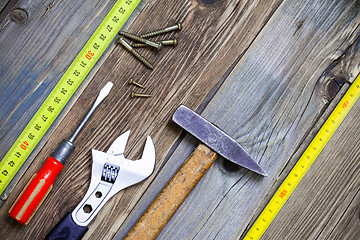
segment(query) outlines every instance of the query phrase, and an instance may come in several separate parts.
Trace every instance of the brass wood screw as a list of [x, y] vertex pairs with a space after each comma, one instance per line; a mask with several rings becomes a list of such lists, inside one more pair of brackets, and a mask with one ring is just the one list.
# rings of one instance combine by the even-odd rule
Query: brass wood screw
[[171, 26], [155, 31], [140, 35], [140, 37], [145, 38], [146, 38], [159, 35], [162, 34], [173, 31], [177, 31], [178, 30], [180, 31], [182, 29], [182, 25], [181, 22], [176, 23], [175, 25]]
[[116, 41], [117, 43], [121, 43], [125, 48], [126, 49], [137, 58], [147, 67], [152, 70], [154, 69], [152, 65], [143, 57], [134, 49], [132, 48], [130, 44], [125, 41], [121, 35]]
[[148, 98], [152, 97], [152, 95], [144, 94], [143, 94], [132, 92], [131, 94], [131, 98]]
[[173, 47], [177, 46], [178, 42], [177, 38], [173, 38], [175, 39], [163, 40], [161, 42], [163, 46], [173, 46], [175, 46]]
[[[175, 46], [173, 47], [177, 46], [178, 42], [177, 38], [173, 38], [175, 39], [163, 40], [159, 42], [164, 46]], [[148, 45], [141, 43], [135, 43], [130, 46], [137, 48], [141, 47], [145, 47]]]
[[120, 35], [133, 40], [143, 43], [147, 45], [155, 48], [160, 51], [163, 47], [161, 43], [154, 42], [143, 38], [126, 32], [120, 31], [119, 33]]
[[132, 79], [130, 79], [128, 83], [128, 84], [137, 86], [138, 87], [143, 88], [144, 90], [145, 86], [136, 82]]

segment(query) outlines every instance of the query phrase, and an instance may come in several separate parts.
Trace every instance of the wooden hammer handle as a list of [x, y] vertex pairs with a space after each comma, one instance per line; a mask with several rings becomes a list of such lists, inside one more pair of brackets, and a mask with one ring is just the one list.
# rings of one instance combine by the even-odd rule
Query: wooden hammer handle
[[208, 169], [217, 158], [217, 154], [205, 145], [199, 143], [199, 145], [190, 156], [168, 183], [139, 220], [128, 233], [124, 239], [128, 240], [132, 239], [137, 240], [144, 240], [155, 239], [170, 220], [180, 206]]

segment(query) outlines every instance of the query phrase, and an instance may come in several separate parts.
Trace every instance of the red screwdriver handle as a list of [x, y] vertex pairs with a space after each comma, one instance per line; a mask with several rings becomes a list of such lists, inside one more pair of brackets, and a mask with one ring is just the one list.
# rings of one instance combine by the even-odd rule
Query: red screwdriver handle
[[9, 210], [9, 215], [15, 219], [23, 225], [27, 225], [50, 191], [57, 176], [63, 168], [63, 165], [53, 157], [48, 157], [41, 169], [36, 173], [34, 174]]

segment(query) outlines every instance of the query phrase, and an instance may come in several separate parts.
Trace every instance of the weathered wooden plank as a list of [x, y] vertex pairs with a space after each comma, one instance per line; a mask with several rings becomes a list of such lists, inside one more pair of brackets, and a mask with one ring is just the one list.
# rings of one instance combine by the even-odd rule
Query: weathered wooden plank
[[[333, 79], [332, 84], [327, 84], [325, 92], [329, 92], [328, 96], [333, 96], [333, 89], [339, 89], [339, 85], [341, 85], [345, 82], [347, 78], [354, 79], [353, 73], [359, 72], [359, 58], [360, 38], [358, 37], [355, 42], [351, 45], [341, 57], [332, 63], [324, 73], [320, 81], [327, 79]], [[340, 92], [335, 98], [300, 146], [297, 151], [291, 158], [286, 166], [278, 177], [278, 181], [274, 183], [270, 192], [274, 193], [286, 177], [294, 165], [320, 128], [322, 124], [330, 114], [332, 110], [345, 92], [348, 84], [342, 87]], [[275, 220], [264, 236], [263, 239], [271, 238], [279, 232], [283, 232], [284, 226], [282, 223], [281, 218], [293, 216], [293, 212], [299, 208], [310, 207], [309, 203], [306, 201], [299, 201], [300, 197], [292, 197], [296, 200], [297, 208], [292, 203], [288, 203], [291, 209], [286, 213], [279, 214], [280, 221]], [[329, 172], [324, 171], [324, 172], [311, 168], [310, 175], [311, 172], [318, 173], [324, 173], [317, 176], [319, 186], [314, 186], [316, 187], [323, 188], [321, 181], [328, 179]], [[261, 205], [257, 210], [257, 213], [253, 215], [253, 219], [249, 224], [250, 227], [272, 196], [271, 194], [266, 197]], [[331, 143], [326, 148], [341, 153], [345, 152], [342, 147], [337, 148], [335, 143], [333, 147]], [[344, 184], [343, 176], [340, 173], [332, 176], [334, 180]], [[326, 231], [322, 228], [332, 228], [332, 224], [326, 223], [329, 226], [318, 225], [322, 232], [322, 236]], [[343, 192], [343, 194], [348, 194], [345, 198], [352, 198], [352, 190]], [[298, 188], [296, 191], [297, 196], [303, 195], [303, 188]], [[304, 233], [303, 230], [291, 228], [288, 234], [294, 234], [296, 230]], [[301, 223], [306, 227], [314, 226], [312, 222], [308, 224], [306, 220]], [[343, 128], [349, 128], [351, 124], [345, 121], [346, 122], [342, 123]], [[326, 207], [322, 206], [321, 209], [326, 209], [327, 212], [333, 205], [329, 205]], [[338, 209], [339, 215], [345, 212], [347, 209]], [[331, 163], [330, 160], [326, 160], [329, 167], [333, 164], [337, 165], [337, 163]], [[319, 156], [319, 159], [329, 159], [324, 152], [325, 157]], [[342, 128], [336, 131], [344, 135]], [[351, 231], [347, 234], [356, 234], [356, 231]], [[352, 137], [359, 136], [355, 134], [351, 134]], [[350, 146], [349, 147], [348, 151], [353, 151]], [[335, 140], [331, 141], [336, 143], [340, 141]], [[359, 28], [356, 35], [359, 35]], [[312, 218], [312, 214], [307, 217]], [[352, 119], [351, 114], [348, 118]], [[336, 216], [334, 221], [337, 221]], [[314, 198], [318, 197], [313, 195]], [[341, 231], [342, 229], [337, 228]]]
[[[346, 209], [340, 208], [344, 211], [341, 214], [339, 210], [339, 212], [334, 214], [337, 216], [341, 216], [340, 220], [338, 217], [331, 219], [331, 224], [329, 224], [324, 228], [327, 230], [320, 234], [319, 235], [318, 239], [357, 239], [360, 233], [359, 222], [359, 192], [353, 197], [353, 198], [351, 203], [346, 206]], [[350, 200], [347, 198], [352, 197], [352, 193], [345, 198], [347, 204]], [[339, 221], [335, 223], [334, 221]]]
[[[114, 1], [94, 1], [90, 4], [86, 1], [59, 1], [21, 0], [13, 4], [12, 9], [22, 9], [27, 15], [27, 20], [23, 23], [19, 23], [13, 20], [7, 10], [0, 14], [7, 14], [1, 24], [0, 37], [0, 87], [0, 159], [2, 159], [31, 118], [59, 80], [78, 53], [82, 48], [113, 5]], [[103, 62], [103, 57], [90, 73], [50, 130], [44, 138], [45, 140], [75, 101]], [[14, 179], [14, 185], [44, 143], [42, 140]], [[104, 56], [108, 55], [116, 44], [111, 44]]]
[[[356, 31], [360, 20], [358, 11], [359, 3], [355, 1], [284, 1], [271, 19], [205, 109], [202, 115], [213, 121], [241, 143], [245, 148], [268, 172], [269, 178], [261, 178], [243, 170], [231, 172], [226, 171], [221, 161], [212, 168], [179, 210], [166, 229], [160, 234], [159, 239], [237, 239], [245, 229], [252, 215], [286, 164], [306, 135], [322, 114], [328, 103], [327, 96], [323, 97], [326, 82], [322, 76], [329, 66], [350, 46], [357, 36]], [[117, 239], [121, 239], [166, 183], [193, 149], [195, 140], [190, 137], [186, 137], [168, 161], [135, 209], [129, 219], [120, 230]], [[345, 75], [350, 82], [353, 78], [348, 76], [357, 74], [358, 64], [349, 64], [353, 66]]]
[[0, 4], [0, 10], [1, 12], [7, 3], [7, 1], [1, 1]]
[[[15, 1], [7, 0], [4, 0], [0, 1], [0, 12], [4, 11], [6, 6], [8, 5], [12, 5], [16, 2]], [[0, 16], [0, 23], [2, 19]]]
[[[224, 1], [209, 5], [191, 1], [151, 1], [146, 6], [132, 26], [132, 32], [145, 32], [174, 23], [179, 20], [183, 21], [184, 29], [176, 34], [180, 42], [176, 48], [168, 48], [159, 53], [150, 52], [145, 49], [139, 51], [155, 65], [155, 70], [151, 72], [131, 57], [122, 48], [118, 48], [112, 53], [66, 117], [53, 134], [38, 155], [24, 177], [1, 210], [1, 216], [5, 216], [5, 212], [30, 177], [41, 165], [44, 159], [61, 140], [61, 138], [69, 136], [90, 106], [90, 101], [103, 84], [110, 80], [115, 82], [114, 89], [102, 105], [96, 112], [76, 142], [77, 148], [60, 175], [53, 190], [28, 227], [20, 230], [16, 223], [5, 217], [0, 219], [8, 236], [15, 238], [22, 235], [28, 238], [42, 238], [66, 212], [74, 208], [83, 196], [87, 188], [90, 175], [90, 148], [105, 150], [114, 139], [123, 131], [130, 128], [132, 132], [126, 152], [130, 160], [139, 158], [146, 135], [150, 134], [155, 142], [157, 153], [157, 170], [161, 167], [167, 153], [182, 131], [168, 126], [171, 113], [179, 103], [185, 98], [191, 108], [199, 106], [219, 80], [228, 74], [228, 66], [238, 61], [238, 57], [246, 50], [278, 5], [278, 1], [255, 2], [251, 1], [238, 2]], [[100, 239], [110, 239], [115, 235], [118, 229], [151, 181], [149, 179], [145, 184], [132, 187], [114, 197], [102, 210], [90, 225], [90, 229], [85, 238]], [[127, 85], [127, 80], [131, 77], [147, 85], [146, 92], [153, 93], [154, 97], [147, 100], [139, 99], [132, 101], [129, 97], [131, 90], [139, 90]], [[172, 35], [163, 36], [169, 39]], [[166, 6], [165, 10], [158, 6]]]
[[265, 233], [263, 239], [357, 239], [360, 233], [359, 206], [360, 201], [359, 196], [359, 149], [360, 123], [359, 119], [360, 109], [359, 101], [350, 112], [318, 158], [280, 212], [278, 216]]
[[[90, 148], [105, 150], [114, 139], [125, 129], [131, 128], [133, 130], [127, 150], [131, 159], [139, 158], [146, 133], [150, 134], [155, 141], [158, 157], [157, 170], [161, 167], [167, 153], [179, 134], [181, 130], [168, 122], [172, 112], [180, 101], [195, 109], [199, 106], [220, 78], [220, 84], [226, 78], [229, 64], [235, 65], [273, 11], [277, 6], [277, 2], [224, 2], [207, 5], [196, 2], [152, 1], [147, 6], [132, 27], [136, 31], [143, 32], [163, 26], [165, 21], [172, 22], [182, 19], [185, 26], [184, 31], [179, 33], [180, 45], [175, 49], [169, 49], [156, 55], [142, 51], [155, 65], [155, 71], [150, 73], [120, 49], [116, 49], [100, 70], [95, 78], [41, 151], [26, 175], [1, 211], [2, 234], [14, 238], [42, 238], [62, 216], [79, 202], [87, 188], [90, 172]], [[16, 197], [30, 176], [42, 164], [43, 160], [62, 138], [69, 136], [90, 105], [89, 100], [107, 80], [116, 81], [114, 90], [86, 127], [76, 143], [78, 148], [67, 164], [64, 171], [60, 176], [53, 191], [28, 227], [21, 228], [5, 216], [6, 209]], [[327, 65], [342, 53], [342, 48], [346, 48], [352, 40], [351, 14], [344, 9], [338, 8], [345, 13], [340, 19], [348, 19], [349, 23], [343, 36], [338, 37], [339, 30], [330, 33], [322, 38], [315, 34], [316, 39], [312, 40], [308, 31], [313, 22], [305, 20], [303, 24], [296, 24], [296, 20], [282, 24], [294, 31], [301, 26], [294, 38], [300, 38], [299, 54], [299, 59], [294, 60], [295, 68], [300, 68], [301, 72], [291, 82], [290, 77], [296, 69], [289, 70], [289, 76], [284, 79], [294, 84], [297, 80], [303, 85], [311, 71], [303, 78], [298, 78], [310, 64], [302, 66], [304, 56], [314, 57], [319, 56], [312, 64], [322, 62], [320, 69], [311, 69], [315, 75], [308, 83], [313, 84]], [[90, 227], [89, 234], [84, 238], [101, 239], [108, 239], [113, 236], [147, 187], [151, 179], [143, 184], [133, 187], [119, 194], [104, 207]], [[219, 189], [225, 200], [234, 205], [234, 211], [239, 209], [232, 197], [234, 190], [240, 188], [238, 181], [245, 171], [228, 173], [219, 162], [210, 174], [216, 173], [229, 191], [228, 195], [222, 185]], [[133, 88], [126, 87], [126, 79], [135, 76], [148, 86], [147, 91], [155, 95], [152, 99], [130, 101], [128, 95]], [[222, 215], [193, 211], [201, 205], [205, 206], [203, 201], [193, 202], [194, 208], [186, 208], [198, 216], [199, 225], [193, 225], [201, 231], [201, 222], [207, 221], [202, 218], [210, 215], [208, 226], [217, 217], [222, 221]], [[172, 174], [185, 158], [181, 157], [180, 162], [171, 162], [160, 174], [156, 189], [160, 190], [162, 184], [167, 182], [166, 176]], [[190, 138], [189, 143], [186, 139], [177, 151], [184, 155], [195, 146], [195, 140]], [[333, 48], [326, 48], [320, 55], [319, 46], [309, 55], [317, 39], [319, 43], [325, 45], [325, 40], [334, 37], [330, 44]], [[139, 204], [150, 204], [152, 196], [157, 195], [156, 190], [152, 195], [146, 194]], [[239, 102], [243, 100], [243, 89], [237, 93]], [[248, 213], [248, 219], [253, 213], [244, 207], [242, 214]], [[247, 89], [251, 82], [245, 80], [242, 88]], [[331, 51], [338, 42], [339, 53]], [[251, 140], [249, 136], [242, 136], [253, 144], [255, 140]], [[311, 42], [303, 53], [306, 40]], [[205, 179], [205, 186], [214, 186]], [[275, 44], [274, 48], [279, 49], [282, 44]], [[198, 239], [203, 236], [205, 232], [199, 232]], [[175, 239], [177, 235], [170, 234], [170, 239]], [[184, 221], [187, 227], [193, 222]], [[175, 168], [167, 171], [172, 163]], [[253, 152], [262, 151], [257, 149], [255, 145]], [[331, 17], [329, 21], [336, 19], [336, 15]], [[273, 33], [284, 33], [274, 29]], [[258, 183], [254, 183], [254, 189], [258, 188]], [[250, 127], [248, 135], [254, 131]], [[252, 59], [247, 53], [248, 62]], [[131, 222], [137, 217], [134, 213]], [[288, 160], [284, 155], [282, 162]], [[229, 81], [232, 77], [226, 79], [225, 84]], [[250, 173], [244, 178], [251, 178]], [[273, 26], [277, 21], [271, 20]], [[167, 6], [165, 10], [159, 6]], [[313, 11], [321, 11], [313, 7]], [[305, 2], [299, 2], [300, 7]], [[329, 14], [330, 9], [323, 14]], [[271, 65], [266, 69], [271, 71]], [[315, 109], [321, 109], [322, 104]], [[269, 32], [269, 27], [264, 29]], [[286, 75], [286, 70], [281, 74]], [[211, 202], [210, 197], [206, 202]], [[262, 60], [259, 56], [256, 60]]]

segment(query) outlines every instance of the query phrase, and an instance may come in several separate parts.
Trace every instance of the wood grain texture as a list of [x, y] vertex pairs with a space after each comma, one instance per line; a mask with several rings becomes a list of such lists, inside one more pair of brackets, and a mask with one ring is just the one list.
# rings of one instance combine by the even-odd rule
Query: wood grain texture
[[[343, 139], [337, 137], [340, 133], [342, 137], [348, 134], [344, 139], [351, 137], [357, 136], [357, 134], [348, 131], [354, 131], [357, 127], [352, 125], [353, 113], [358, 110], [352, 110], [351, 114], [343, 122], [331, 141], [316, 161], [326, 161], [326, 165], [325, 169], [320, 169], [314, 165], [306, 176], [309, 175], [310, 185], [301, 183], [293, 197], [291, 202], [287, 203], [282, 213], [277, 218], [271, 225], [262, 239], [277, 238], [281, 233], [286, 238], [292, 239], [295, 235], [304, 237], [311, 232], [316, 232], [317, 234], [311, 234], [311, 238], [318, 239], [336, 239], [353, 239], [344, 237], [340, 233], [346, 236], [354, 236], [358, 235], [356, 215], [356, 197], [353, 192], [358, 190], [355, 185], [353, 188], [340, 189], [342, 196], [346, 196], [346, 201], [343, 203], [345, 208], [337, 208], [336, 212], [332, 211], [333, 207], [337, 207], [338, 202], [335, 204], [333, 198], [340, 194], [327, 183], [331, 175], [335, 183], [336, 182], [345, 186], [348, 182], [347, 178], [343, 176], [347, 174], [345, 169], [338, 172], [332, 170], [328, 171], [331, 167], [338, 166], [339, 161], [347, 161], [345, 152], [356, 154], [357, 148], [350, 144], [342, 143]], [[331, 79], [333, 83], [324, 85], [324, 94], [332, 89], [342, 87], [337, 95], [331, 102], [329, 106], [298, 148], [274, 183], [269, 192], [275, 193], [275, 192], [281, 184], [320, 128], [347, 90], [348, 84], [345, 83], [347, 78], [354, 79], [355, 76], [348, 74], [349, 69], [357, 69], [356, 72], [359, 72], [359, 60], [360, 38], [358, 37], [353, 44], [348, 47], [342, 56], [331, 64], [320, 79]], [[307, 189], [312, 184], [314, 184], [313, 188], [324, 189], [329, 193], [328, 195], [312, 194], [311, 197], [319, 199], [310, 202], [302, 200], [308, 190]], [[271, 193], [264, 198], [263, 202], [254, 215], [248, 227], [250, 227], [272, 196]], [[302, 222], [298, 221], [298, 227], [293, 227], [294, 220], [289, 219], [297, 216], [301, 213], [296, 213], [298, 208], [302, 210], [306, 208], [308, 215], [302, 214]], [[324, 215], [316, 215], [310, 212], [329, 211], [332, 213], [324, 217]], [[280, 220], [287, 217], [287, 224]], [[333, 153], [326, 153], [330, 148]], [[350, 224], [341, 224], [338, 222], [345, 222]], [[316, 220], [318, 225], [313, 225]], [[357, 142], [355, 137], [353, 143]], [[323, 186], [326, 180], [327, 185]], [[337, 157], [333, 157], [334, 152]], [[356, 181], [356, 178], [350, 181]], [[289, 226], [284, 228], [285, 224]], [[332, 95], [331, 91], [328, 96]], [[337, 145], [341, 142], [341, 146]], [[325, 206], [323, 202], [327, 202]]]
[[[278, 5], [278, 1], [258, 2], [221, 2], [210, 5], [204, 5], [196, 1], [152, 1], [147, 4], [131, 27], [131, 33], [145, 32], [169, 25], [180, 20], [184, 25], [184, 29], [175, 35], [179, 38], [179, 45], [175, 48], [167, 48], [158, 53], [144, 49], [141, 53], [150, 61], [154, 63], [155, 70], [151, 72], [145, 68], [135, 59], [119, 47], [114, 50], [75, 104], [45, 144], [5, 204], [0, 210], [3, 217], [0, 221], [5, 225], [7, 236], [14, 238], [21, 236], [28, 238], [42, 238], [67, 212], [72, 210], [82, 198], [88, 186], [91, 166], [90, 149], [106, 150], [112, 141], [124, 131], [128, 129], [132, 130], [125, 155], [130, 159], [139, 158], [146, 135], [150, 134], [155, 141], [157, 156], [157, 170], [161, 167], [167, 153], [182, 131], [168, 122], [172, 114], [180, 102], [188, 101], [191, 108], [199, 106], [222, 77], [228, 74], [228, 66], [238, 61], [238, 57], [246, 50]], [[115, 83], [113, 90], [99, 109], [95, 113], [75, 143], [77, 148], [65, 166], [47, 199], [29, 224], [27, 228], [22, 228], [4, 214], [28, 180], [32, 173], [39, 169], [46, 157], [60, 143], [61, 139], [70, 136], [89, 108], [93, 97], [109, 79]], [[117, 195], [105, 205], [91, 224], [85, 239], [109, 239], [113, 237], [148, 185], [155, 174], [148, 181], [125, 190]], [[146, 85], [146, 92], [155, 95], [150, 100], [130, 99], [130, 92], [137, 89], [126, 84], [130, 77]], [[175, 34], [163, 36], [169, 38]], [[167, 6], [165, 9], [158, 6]]]
[[[156, 68], [150, 72], [119, 46], [110, 54], [87, 87], [50, 137], [0, 211], [1, 234], [9, 239], [25, 238], [41, 240], [62, 217], [79, 203], [89, 185], [91, 166], [90, 148], [105, 151], [115, 138], [128, 129], [132, 130], [126, 152], [128, 159], [139, 159], [146, 135], [151, 135], [155, 143], [157, 158], [156, 172], [147, 181], [122, 191], [106, 204], [89, 226], [89, 230], [83, 239], [122, 239], [198, 143], [195, 139], [188, 136], [176, 143], [182, 130], [168, 121], [178, 105], [182, 103], [193, 109], [199, 109], [202, 115], [213, 121], [241, 143], [250, 154], [264, 167], [271, 177], [264, 179], [241, 169], [236, 169], [221, 159], [215, 163], [161, 234], [159, 239], [236, 239], [241, 235], [281, 173], [301, 144], [328, 106], [330, 100], [339, 94], [328, 95], [335, 78], [343, 77], [344, 81], [351, 82], [359, 69], [359, 55], [350, 55], [341, 73], [330, 70], [335, 61], [339, 61], [345, 52], [359, 36], [359, 1], [195, 1], [177, 1], [155, 0], [148, 2], [129, 29], [133, 33], [142, 33], [182, 21], [185, 28], [180, 32], [163, 36], [169, 38], [175, 35], [180, 40], [177, 48], [167, 48], [158, 53], [145, 49], [139, 50]], [[77, 148], [65, 166], [47, 199], [26, 228], [20, 226], [6, 215], [8, 209], [30, 177], [42, 164], [44, 160], [63, 138], [69, 137], [89, 108], [93, 98], [105, 83], [110, 80], [115, 83], [114, 89], [93, 116], [75, 143]], [[137, 88], [126, 84], [130, 77], [147, 86], [144, 92], [154, 94], [151, 99], [130, 99], [129, 93]], [[57, 28], [49, 24], [49, 29], [73, 28], [77, 24], [70, 21]], [[48, 18], [59, 19], [65, 12], [50, 11]], [[70, 35], [66, 40], [71, 45], [75, 35]], [[79, 2], [61, 1], [76, 7]], [[49, 37], [40, 37], [44, 45]], [[53, 69], [58, 69], [58, 65], [50, 62]], [[24, 26], [22, 32], [32, 33]], [[43, 21], [35, 17], [39, 24]], [[343, 229], [338, 225], [339, 233]]]
[[360, 106], [358, 101], [340, 126], [308, 172], [300, 183], [296, 190], [289, 199], [273, 223], [265, 233], [262, 239], [357, 239], [360, 233], [359, 204], [360, 204], [359, 193], [360, 180], [359, 175], [359, 164], [360, 148], [358, 140], [354, 141], [354, 137], [359, 135], [359, 123]]
[[[0, 14], [4, 19], [1, 24], [0, 35], [0, 86], [0, 159], [2, 159], [45, 99], [62, 76], [113, 5], [113, 1], [92, 1], [90, 5], [87, 1], [57, 1], [21, 0], [16, 2], [11, 1], [11, 9], [6, 9]], [[13, 184], [18, 180], [44, 144], [45, 141], [73, 104], [104, 60], [102, 57], [98, 62], [55, 122], [43, 139], [38, 145], [14, 179]], [[27, 13], [28, 19], [23, 23], [17, 23], [11, 18], [10, 13], [12, 9], [21, 9]], [[114, 42], [104, 54], [105, 58], [115, 46]]]
[[177, 210], [182, 204], [193, 189], [217, 158], [217, 153], [211, 150], [210, 148], [203, 144], [199, 144], [192, 154], [189, 157], [157, 197], [139, 220], [126, 236], [123, 240], [155, 239], [170, 220]]
[[[243, 146], [268, 172], [270, 178], [261, 178], [243, 170], [231, 173], [225, 171], [220, 160], [205, 176], [157, 239], [237, 239], [246, 228], [251, 216], [259, 206], [280, 173], [303, 140], [326, 109], [330, 99], [326, 91], [327, 82], [334, 79], [323, 77], [331, 64], [340, 57], [357, 38], [359, 22], [358, 2], [330, 1], [332, 2], [284, 1], [234, 69], [205, 109], [202, 114], [238, 140]], [[127, 222], [122, 226], [116, 239], [121, 239], [166, 182], [193, 147], [194, 141], [190, 137], [184, 139], [138, 204]], [[348, 72], [342, 72], [348, 81], [352, 81], [357, 74], [359, 58], [357, 57]]]

